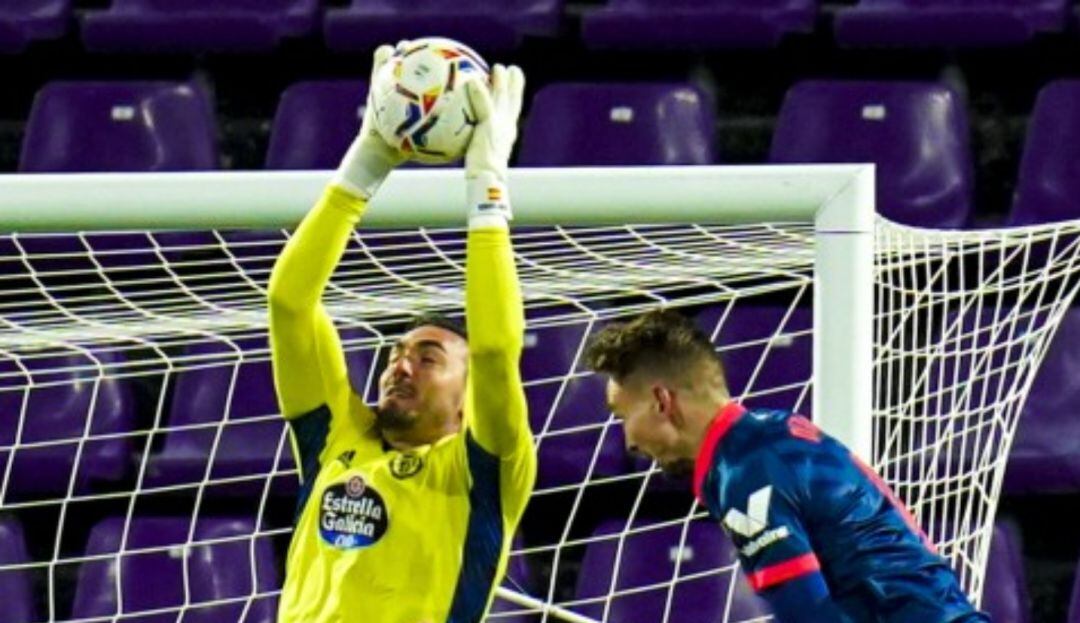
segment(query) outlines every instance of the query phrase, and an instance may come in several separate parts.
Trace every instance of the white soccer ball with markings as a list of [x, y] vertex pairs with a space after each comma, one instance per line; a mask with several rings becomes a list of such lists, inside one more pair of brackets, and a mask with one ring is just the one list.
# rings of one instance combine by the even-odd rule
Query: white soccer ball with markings
[[443, 38], [422, 38], [400, 44], [390, 58], [373, 77], [368, 105], [372, 107], [376, 130], [392, 146], [398, 149], [410, 159], [429, 164], [439, 164], [461, 159], [467, 148], [477, 121], [464, 85], [473, 80], [489, 84], [489, 69], [484, 60], [472, 49], [456, 41]]

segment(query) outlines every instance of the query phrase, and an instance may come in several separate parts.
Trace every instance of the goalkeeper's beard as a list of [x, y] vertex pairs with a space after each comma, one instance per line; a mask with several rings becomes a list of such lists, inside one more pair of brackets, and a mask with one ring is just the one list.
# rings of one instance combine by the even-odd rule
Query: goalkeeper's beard
[[392, 405], [375, 408], [375, 422], [379, 431], [406, 431], [412, 429], [419, 419], [416, 413], [410, 410], [404, 410]]

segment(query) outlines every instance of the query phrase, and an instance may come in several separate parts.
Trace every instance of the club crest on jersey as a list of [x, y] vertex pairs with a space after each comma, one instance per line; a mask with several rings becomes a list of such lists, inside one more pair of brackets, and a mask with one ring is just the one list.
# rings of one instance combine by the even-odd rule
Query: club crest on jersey
[[390, 470], [393, 476], [399, 479], [403, 479], [408, 478], [418, 473], [423, 468], [423, 458], [418, 454], [411, 452], [406, 452], [398, 455], [393, 458], [390, 464]]
[[344, 482], [331, 485], [325, 489], [320, 500], [319, 531], [324, 542], [337, 549], [348, 550], [370, 546], [378, 541], [385, 533], [388, 527], [389, 520], [387, 508], [380, 494], [359, 475], [354, 475]]

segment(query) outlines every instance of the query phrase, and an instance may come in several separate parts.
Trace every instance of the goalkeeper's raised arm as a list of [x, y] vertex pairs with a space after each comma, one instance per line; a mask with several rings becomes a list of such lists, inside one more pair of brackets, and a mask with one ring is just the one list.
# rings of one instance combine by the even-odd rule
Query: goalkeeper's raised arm
[[[345, 361], [337, 332], [321, 303], [321, 297], [353, 231], [372, 196], [392, 169], [403, 161], [404, 157], [391, 148], [373, 129], [370, 111], [366, 111], [361, 129], [323, 195], [297, 228], [274, 267], [269, 284], [269, 320], [274, 379], [280, 406], [285, 417], [291, 419], [343, 398], [333, 394], [348, 387]], [[393, 50], [390, 46], [382, 46], [375, 52], [372, 74], [391, 57]]]
[[493, 71], [491, 92], [476, 83], [468, 83], [470, 99], [479, 121], [466, 156], [467, 195], [470, 209], [467, 249], [466, 315], [469, 334], [470, 380], [468, 393], [472, 419], [468, 426], [481, 447], [502, 458], [518, 452], [532, 452], [531, 437], [528, 427], [525, 399], [519, 372], [524, 329], [523, 307], [509, 235], [510, 204], [506, 185], [507, 163], [516, 135], [516, 122], [521, 110], [524, 79], [521, 69], [496, 66]]
[[[370, 623], [481, 622], [505, 569], [509, 545], [533, 486], [536, 464], [518, 367], [523, 338], [523, 310], [508, 230], [510, 213], [505, 174], [521, 105], [523, 77], [519, 69], [494, 66], [489, 84], [468, 83], [469, 99], [478, 120], [467, 155], [468, 225], [465, 328], [443, 316], [420, 315], [392, 346], [386, 368], [380, 373], [378, 405], [369, 408], [349, 385], [341, 342], [320, 298], [353, 230], [380, 184], [404, 156], [374, 132], [369, 104], [360, 132], [321, 199], [302, 222], [275, 265], [269, 294], [270, 326], [275, 381], [283, 414], [288, 417], [301, 478], [295, 529], [289, 549], [279, 611], [280, 623], [325, 623], [348, 620]], [[381, 48], [375, 53], [375, 69], [421, 48], [420, 42], [402, 42], [396, 50]]]

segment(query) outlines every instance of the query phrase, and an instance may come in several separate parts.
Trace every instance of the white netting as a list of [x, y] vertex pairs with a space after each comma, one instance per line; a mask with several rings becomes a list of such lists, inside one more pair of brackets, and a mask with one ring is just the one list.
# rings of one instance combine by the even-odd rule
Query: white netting
[[[297, 477], [272, 391], [266, 342], [265, 283], [286, 236], [283, 232], [141, 233], [6, 236], [0, 241], [0, 587], [16, 621], [117, 620], [117, 615], [205, 616], [200, 621], [271, 621], [293, 517]], [[728, 227], [687, 225], [521, 230], [513, 237], [529, 319], [523, 370], [540, 461], [540, 480], [521, 529], [505, 587], [549, 607], [546, 613], [498, 599], [491, 619], [518, 622], [576, 613], [589, 619], [652, 621], [752, 621], [768, 617], [737, 572], [733, 553], [685, 488], [623, 452], [621, 430], [605, 410], [601, 382], [578, 365], [583, 344], [601, 325], [663, 303], [682, 308], [713, 336], [725, 358], [734, 390], [750, 405], [810, 410], [813, 232], [808, 224]], [[875, 359], [875, 463], [954, 564], [970, 594], [980, 593], [992, 520], [1008, 448], [1022, 399], [1073, 290], [1076, 224], [991, 234], [913, 231], [882, 223], [878, 235]], [[357, 233], [323, 300], [341, 331], [355, 387], [369, 399], [384, 351], [410, 315], [432, 309], [461, 314], [464, 247], [461, 230], [417, 230]]]

